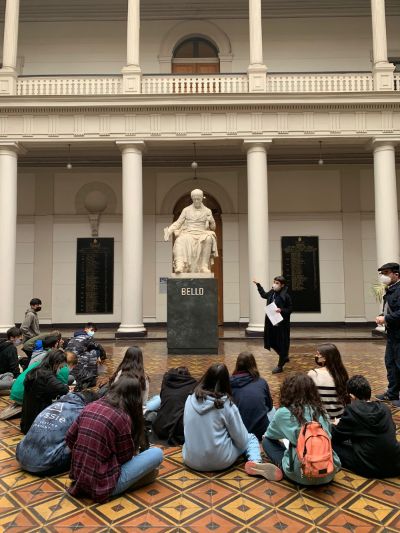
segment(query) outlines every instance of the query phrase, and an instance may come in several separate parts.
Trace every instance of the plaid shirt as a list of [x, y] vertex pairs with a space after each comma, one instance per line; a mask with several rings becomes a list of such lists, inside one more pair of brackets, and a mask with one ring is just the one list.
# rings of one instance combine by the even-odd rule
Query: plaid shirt
[[112, 493], [116, 486], [120, 473], [120, 466], [131, 459], [135, 453], [134, 445], [131, 434], [131, 421], [129, 415], [121, 410], [110, 406], [103, 400], [98, 400], [88, 405], [70, 428], [66, 436], [66, 443], [72, 451], [72, 459], [70, 477], [74, 482], [69, 490], [71, 496], [86, 495], [98, 502], [105, 501]]

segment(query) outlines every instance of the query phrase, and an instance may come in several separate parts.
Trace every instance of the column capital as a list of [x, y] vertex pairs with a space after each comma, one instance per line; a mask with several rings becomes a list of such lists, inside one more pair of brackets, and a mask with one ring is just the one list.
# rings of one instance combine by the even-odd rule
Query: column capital
[[251, 150], [257, 149], [261, 149], [260, 148], [264, 151], [264, 150], [268, 152], [268, 151], [272, 144], [273, 140], [271, 139], [262, 139], [252, 140], [248, 139], [243, 141], [243, 149], [247, 152]]
[[0, 141], [0, 154], [4, 154], [5, 153], [18, 155], [20, 154], [24, 154], [28, 151], [26, 149], [22, 147], [19, 143], [10, 141]]
[[133, 153], [142, 153], [145, 151], [146, 147], [145, 142], [140, 140], [134, 141], [126, 141], [122, 140], [120, 141], [116, 141], [116, 146], [120, 149], [122, 153], [132, 152]]
[[369, 143], [369, 147], [373, 150], [387, 146], [395, 147], [396, 146], [400, 143], [400, 137], [373, 137]]

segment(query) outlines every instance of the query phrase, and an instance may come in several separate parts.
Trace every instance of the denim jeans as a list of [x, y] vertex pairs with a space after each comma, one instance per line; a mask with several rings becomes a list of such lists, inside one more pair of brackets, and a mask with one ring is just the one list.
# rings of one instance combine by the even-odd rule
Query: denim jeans
[[248, 461], [258, 462], [262, 462], [262, 460], [260, 450], [260, 446], [259, 442], [257, 438], [254, 434], [249, 433], [248, 436], [248, 440], [246, 448], [243, 453]]
[[264, 437], [262, 444], [264, 450], [267, 456], [271, 461], [274, 464], [280, 468], [282, 468], [282, 461], [285, 451], [285, 447], [280, 441], [271, 439], [267, 437]]
[[393, 338], [388, 334], [385, 355], [385, 364], [387, 372], [387, 378], [388, 382], [387, 393], [393, 400], [399, 400], [400, 384], [400, 340]]
[[163, 453], [160, 448], [152, 447], [135, 456], [121, 466], [121, 472], [115, 488], [112, 494], [114, 496], [123, 493], [142, 478], [159, 467], [163, 459]]
[[155, 395], [147, 401], [147, 402], [144, 406], [144, 407], [146, 410], [147, 411], [156, 411], [160, 408], [161, 404], [161, 400], [160, 395]]

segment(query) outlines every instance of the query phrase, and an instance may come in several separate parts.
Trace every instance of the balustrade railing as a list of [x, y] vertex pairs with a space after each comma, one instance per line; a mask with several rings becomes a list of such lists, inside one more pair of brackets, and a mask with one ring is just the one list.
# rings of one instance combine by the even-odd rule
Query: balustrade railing
[[[17, 95], [24, 96], [75, 96], [118, 95], [123, 94], [123, 76], [92, 75], [82, 76], [20, 76], [17, 80]], [[361, 92], [373, 91], [373, 77], [371, 73], [267, 73], [266, 93], [328, 93]], [[237, 94], [249, 92], [248, 76], [244, 74], [223, 74], [177, 75], [173, 74], [159, 75], [152, 75], [144, 74], [141, 80], [141, 93], [157, 95], [168, 94]], [[394, 87], [396, 91], [400, 91], [400, 73], [394, 73]]]
[[19, 77], [17, 81], [17, 94], [23, 96], [84, 96], [107, 95], [114, 95], [122, 93], [122, 76], [61, 76], [53, 77], [49, 76], [37, 77], [28, 77]]
[[400, 72], [396, 73], [394, 73], [394, 90], [400, 92]]
[[293, 74], [285, 74], [267, 74], [267, 93], [273, 93], [280, 92], [284, 93], [293, 92], [315, 93], [328, 92], [365, 92], [373, 90], [373, 78], [371, 73], [315, 73]]
[[142, 78], [142, 94], [200, 94], [229, 93], [248, 93], [248, 77], [244, 74], [224, 74], [214, 75], [210, 74], [196, 75], [144, 75]]

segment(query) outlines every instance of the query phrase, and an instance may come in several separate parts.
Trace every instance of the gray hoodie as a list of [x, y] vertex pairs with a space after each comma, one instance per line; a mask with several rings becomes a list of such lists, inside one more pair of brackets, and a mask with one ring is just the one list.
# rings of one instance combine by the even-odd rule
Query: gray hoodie
[[184, 462], [191, 468], [201, 471], [209, 471], [222, 470], [231, 466], [246, 449], [248, 443], [249, 435], [247, 430], [243, 423], [238, 408], [226, 396], [222, 398], [224, 405], [220, 410], [214, 406], [214, 398], [207, 396], [204, 401], [197, 400], [194, 393], [186, 399], [184, 414], [184, 425], [185, 443], [182, 450]]
[[40, 335], [39, 319], [36, 311], [30, 307], [26, 311], [24, 320], [21, 325], [21, 332], [23, 336], [23, 341], [24, 343], [29, 339]]

